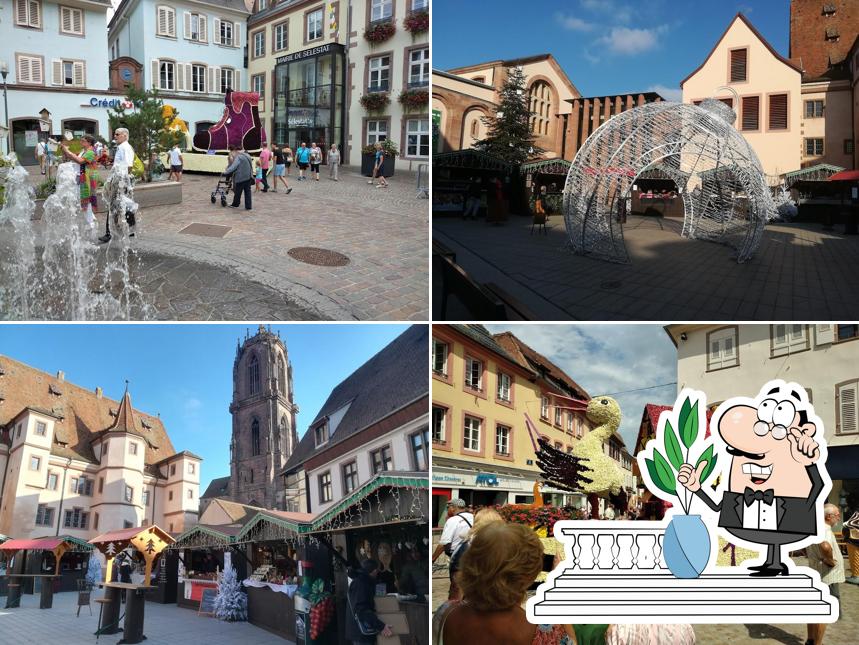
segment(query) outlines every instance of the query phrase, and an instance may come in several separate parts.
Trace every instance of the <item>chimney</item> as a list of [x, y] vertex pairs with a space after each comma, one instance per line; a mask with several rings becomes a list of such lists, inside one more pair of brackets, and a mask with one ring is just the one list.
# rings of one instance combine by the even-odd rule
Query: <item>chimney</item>
[[57, 372], [57, 376], [56, 378], [60, 381], [64, 381], [64, 371], [60, 370]]
[[97, 398], [100, 399], [102, 398], [103, 392], [102, 388], [98, 385], [95, 389], [95, 393]]

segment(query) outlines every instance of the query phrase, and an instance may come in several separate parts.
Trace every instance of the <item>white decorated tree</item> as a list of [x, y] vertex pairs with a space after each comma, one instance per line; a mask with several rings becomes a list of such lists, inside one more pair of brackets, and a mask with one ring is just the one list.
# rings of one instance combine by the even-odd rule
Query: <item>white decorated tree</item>
[[218, 593], [214, 602], [214, 614], [220, 620], [233, 622], [247, 620], [247, 597], [241, 588], [241, 584], [238, 580], [235, 568], [230, 564], [218, 577]]
[[101, 561], [95, 551], [93, 551], [90, 556], [87, 567], [86, 581], [94, 586], [101, 582], [102, 582], [102, 568]]

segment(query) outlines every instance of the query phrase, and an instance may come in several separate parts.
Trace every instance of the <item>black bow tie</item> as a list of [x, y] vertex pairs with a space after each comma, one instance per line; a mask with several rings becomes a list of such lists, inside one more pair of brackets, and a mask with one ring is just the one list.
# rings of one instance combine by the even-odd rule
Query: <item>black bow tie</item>
[[746, 506], [750, 506], [755, 501], [763, 501], [768, 505], [772, 503], [774, 498], [774, 492], [772, 488], [765, 491], [753, 491], [750, 487], [746, 487], [743, 494], [744, 501]]

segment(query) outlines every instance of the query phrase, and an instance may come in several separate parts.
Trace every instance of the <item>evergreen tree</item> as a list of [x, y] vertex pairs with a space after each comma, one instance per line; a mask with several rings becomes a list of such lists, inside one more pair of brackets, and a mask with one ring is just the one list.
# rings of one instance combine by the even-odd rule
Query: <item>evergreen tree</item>
[[163, 111], [164, 103], [160, 97], [157, 88], [142, 90], [129, 85], [126, 89], [126, 96], [135, 107], [128, 112], [123, 104], [111, 109], [108, 116], [111, 131], [121, 126], [129, 130], [129, 142], [134, 149], [136, 154], [144, 163], [146, 181], [151, 181], [153, 155], [168, 150], [177, 142], [181, 143], [183, 134], [169, 130], [170, 123], [179, 115], [175, 110], [172, 116], [165, 116]]
[[488, 128], [487, 137], [475, 144], [475, 148], [496, 158], [505, 160], [515, 165], [523, 164], [530, 157], [538, 156], [544, 151], [536, 145], [530, 122], [532, 114], [528, 95], [525, 89], [526, 85], [525, 75], [519, 66], [510, 69], [507, 77], [500, 91], [500, 102], [496, 115], [485, 117], [481, 120]]
[[218, 619], [231, 622], [247, 620], [247, 597], [241, 588], [241, 584], [238, 580], [235, 568], [231, 565], [218, 575], [218, 592], [214, 602], [214, 613]]

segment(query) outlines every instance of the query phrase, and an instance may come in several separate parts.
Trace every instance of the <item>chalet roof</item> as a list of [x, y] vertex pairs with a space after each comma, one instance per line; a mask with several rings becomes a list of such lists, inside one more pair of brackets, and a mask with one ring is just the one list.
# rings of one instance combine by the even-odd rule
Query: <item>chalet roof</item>
[[230, 476], [226, 476], [224, 477], [216, 478], [211, 481], [203, 494], [200, 498], [217, 498], [228, 493], [230, 480]]
[[752, 32], [770, 52], [774, 57], [786, 65], [799, 72], [802, 73], [801, 67], [787, 58], [778, 53], [773, 47], [745, 16], [741, 11], [731, 21], [710, 52], [704, 59], [699, 66], [680, 82], [681, 87], [704, 66], [719, 46], [737, 20], [741, 20]]
[[334, 433], [323, 447], [316, 448], [313, 431], [305, 432], [296, 449], [287, 461], [283, 472], [293, 471], [314, 455], [340, 443], [351, 436], [370, 426], [429, 393], [427, 373], [428, 329], [427, 325], [413, 325], [376, 354], [335, 387], [310, 425], [311, 428], [320, 421], [348, 406]]
[[4, 400], [0, 410], [0, 426], [6, 426], [26, 408], [55, 417], [55, 432], [50, 454], [96, 463], [96, 458], [90, 443], [107, 429], [122, 427], [145, 440], [144, 462], [147, 471], [153, 474], [152, 466], [167, 457], [174, 455], [175, 451], [161, 419], [134, 409], [129, 397], [118, 402], [67, 381], [61, 376], [52, 375], [0, 354], [0, 391]]
[[573, 392], [574, 398], [589, 399], [590, 395], [563, 370], [546, 357], [535, 350], [522, 341], [511, 332], [503, 332], [494, 336], [495, 340], [522, 365], [527, 368], [538, 373], [544, 370], [548, 376], [564, 385]]

